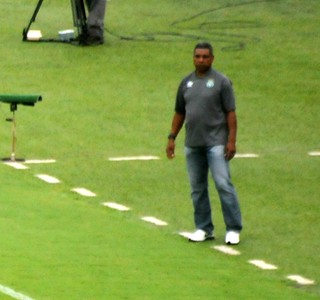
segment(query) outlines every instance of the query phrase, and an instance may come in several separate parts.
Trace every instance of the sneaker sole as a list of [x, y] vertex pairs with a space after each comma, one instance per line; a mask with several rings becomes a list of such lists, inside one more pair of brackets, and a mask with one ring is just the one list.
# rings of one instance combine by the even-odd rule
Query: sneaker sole
[[202, 242], [213, 240], [216, 238], [212, 236], [208, 236], [210, 237], [207, 237], [203, 240], [199, 241], [193, 240], [189, 238], [189, 240], [188, 238], [189, 242], [197, 243]]
[[237, 243], [226, 242], [225, 244], [230, 245], [237, 245], [241, 242], [240, 241]]

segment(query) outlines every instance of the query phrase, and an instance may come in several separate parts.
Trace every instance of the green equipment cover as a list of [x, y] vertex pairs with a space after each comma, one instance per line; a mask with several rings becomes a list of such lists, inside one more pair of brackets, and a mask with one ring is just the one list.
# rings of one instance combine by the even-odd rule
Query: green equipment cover
[[8, 95], [1, 95], [0, 93], [0, 102], [2, 102], [12, 104], [20, 104], [30, 106], [34, 106], [35, 103], [42, 100], [42, 96], [38, 95], [16, 95], [12, 94]]

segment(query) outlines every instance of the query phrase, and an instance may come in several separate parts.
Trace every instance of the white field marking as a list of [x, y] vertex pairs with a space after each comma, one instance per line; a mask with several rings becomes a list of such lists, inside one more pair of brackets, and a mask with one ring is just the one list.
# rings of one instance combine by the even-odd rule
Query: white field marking
[[144, 217], [141, 218], [141, 219], [147, 222], [149, 222], [158, 226], [164, 226], [168, 225], [167, 223], [154, 217], [148, 216]]
[[274, 270], [278, 269], [278, 267], [274, 265], [269, 264], [265, 262], [262, 260], [251, 260], [248, 262], [262, 269], [267, 270]]
[[9, 296], [12, 298], [19, 300], [33, 300], [33, 299], [25, 295], [15, 291], [12, 289], [8, 287], [1, 285], [0, 286], [0, 292]]
[[190, 232], [178, 232], [179, 235], [185, 238], [189, 239], [189, 238], [192, 233]]
[[315, 284], [315, 281], [313, 280], [308, 279], [303, 277], [299, 275], [291, 275], [287, 276], [287, 278], [293, 281], [295, 281], [299, 284], [304, 285], [311, 285]]
[[17, 162], [12, 161], [14, 162], [12, 162], [4, 162], [4, 164], [5, 164], [16, 169], [22, 170], [30, 168], [21, 163]]
[[110, 156], [109, 161], [124, 161], [141, 160], [158, 160], [161, 158], [157, 156], [129, 156], [127, 157], [111, 157]]
[[57, 161], [54, 159], [46, 159], [42, 160], [36, 159], [32, 159], [34, 160], [26, 160], [25, 163], [28, 164], [45, 164], [54, 163]]
[[234, 248], [223, 245], [216, 245], [218, 246], [213, 246], [212, 248], [219, 251], [229, 255], [239, 255], [241, 254], [240, 251], [234, 249]]
[[95, 197], [96, 195], [96, 194], [87, 189], [83, 188], [74, 188], [70, 191], [73, 191], [83, 196], [90, 197]]
[[35, 176], [44, 181], [51, 184], [55, 184], [60, 183], [60, 180], [56, 178], [49, 175], [43, 174], [39, 174], [35, 175]]
[[312, 151], [307, 153], [309, 154], [307, 155], [312, 156], [320, 156], [320, 151]]
[[130, 208], [120, 204], [112, 202], [103, 202], [105, 203], [100, 203], [104, 206], [114, 209], [121, 211], [129, 211], [130, 209]]
[[237, 154], [236, 153], [235, 158], [258, 158], [259, 156], [259, 155], [252, 153], [247, 153], [243, 154]]

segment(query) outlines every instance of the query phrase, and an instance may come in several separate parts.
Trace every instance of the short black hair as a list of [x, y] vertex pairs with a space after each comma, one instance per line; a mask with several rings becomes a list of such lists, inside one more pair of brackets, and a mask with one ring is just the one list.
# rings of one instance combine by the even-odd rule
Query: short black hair
[[208, 49], [209, 51], [212, 56], [214, 55], [213, 47], [210, 43], [206, 42], [201, 42], [197, 44], [196, 45], [194, 49], [194, 53], [196, 49]]

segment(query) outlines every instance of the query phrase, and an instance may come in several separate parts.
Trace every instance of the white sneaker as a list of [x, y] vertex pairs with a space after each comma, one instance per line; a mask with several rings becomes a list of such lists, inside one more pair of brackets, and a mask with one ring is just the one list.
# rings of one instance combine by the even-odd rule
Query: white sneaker
[[235, 245], [240, 243], [240, 233], [235, 231], [229, 231], [226, 233], [225, 242], [227, 244]]
[[205, 230], [197, 229], [196, 231], [189, 236], [189, 241], [196, 242], [202, 242], [206, 240], [213, 240], [214, 238], [213, 234], [209, 234], [204, 231]]

